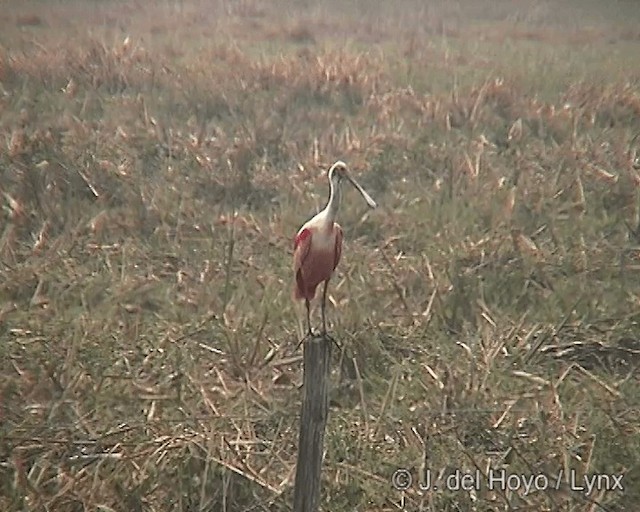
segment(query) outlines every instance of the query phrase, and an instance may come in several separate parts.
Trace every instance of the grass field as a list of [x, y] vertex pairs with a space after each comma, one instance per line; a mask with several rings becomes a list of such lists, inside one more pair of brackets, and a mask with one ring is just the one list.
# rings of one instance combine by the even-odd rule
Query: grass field
[[[371, 212], [352, 189], [347, 190], [339, 218], [345, 233], [344, 257], [330, 286], [329, 327], [344, 349], [335, 353], [323, 472], [323, 511], [633, 511], [640, 499], [640, 5], [634, 1], [437, 0], [427, 1], [248, 0], [103, 2], [99, 1], [4, 2], [0, 22], [0, 509], [6, 511], [286, 511], [292, 503], [301, 393], [303, 306], [292, 302], [292, 238], [299, 226], [326, 203], [326, 169], [342, 158], [380, 206]], [[441, 489], [456, 470], [480, 477], [479, 489]], [[502, 468], [511, 476], [509, 489], [487, 486], [489, 476]], [[440, 478], [439, 491], [420, 489], [426, 477]], [[605, 475], [588, 494], [583, 478]], [[537, 479], [530, 489], [516, 475]]]

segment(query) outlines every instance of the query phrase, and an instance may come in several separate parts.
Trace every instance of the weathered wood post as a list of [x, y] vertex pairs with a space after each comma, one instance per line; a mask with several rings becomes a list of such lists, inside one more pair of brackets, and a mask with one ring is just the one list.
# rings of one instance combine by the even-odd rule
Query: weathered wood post
[[294, 512], [318, 512], [321, 496], [321, 473], [323, 454], [324, 435], [328, 412], [329, 376], [331, 356], [331, 348], [334, 341], [327, 336], [311, 336], [304, 341], [303, 356], [303, 394], [300, 423], [299, 440], [294, 495]]

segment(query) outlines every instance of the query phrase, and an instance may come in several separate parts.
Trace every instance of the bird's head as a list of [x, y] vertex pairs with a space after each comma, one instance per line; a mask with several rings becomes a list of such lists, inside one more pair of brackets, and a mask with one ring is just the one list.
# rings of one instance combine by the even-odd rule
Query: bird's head
[[376, 203], [369, 195], [350, 174], [347, 166], [344, 162], [339, 160], [334, 163], [330, 168], [328, 172], [328, 176], [330, 181], [334, 187], [339, 187], [345, 180], [351, 183], [360, 193], [367, 203], [372, 208], [376, 208]]
[[339, 184], [343, 182], [343, 180], [347, 178], [348, 174], [348, 169], [346, 164], [342, 161], [336, 161], [330, 168], [328, 172], [328, 176], [330, 181], [335, 184]]

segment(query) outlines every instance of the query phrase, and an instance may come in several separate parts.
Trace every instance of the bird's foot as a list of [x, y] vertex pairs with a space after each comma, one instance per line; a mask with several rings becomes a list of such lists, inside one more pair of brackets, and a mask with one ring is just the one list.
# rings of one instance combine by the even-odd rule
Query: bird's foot
[[300, 339], [296, 346], [294, 351], [297, 351], [305, 340], [315, 337], [314, 336], [313, 332], [310, 328], [303, 338]]
[[297, 351], [304, 342], [308, 339], [321, 338], [332, 343], [338, 350], [342, 350], [342, 346], [338, 343], [336, 339], [325, 330], [320, 331], [319, 333], [315, 333], [310, 329], [305, 336], [301, 339], [299, 341], [296, 346], [294, 351]]
[[342, 348], [341, 346], [334, 337], [329, 334], [325, 329], [321, 334], [321, 337], [330, 342], [339, 350], [343, 349]]

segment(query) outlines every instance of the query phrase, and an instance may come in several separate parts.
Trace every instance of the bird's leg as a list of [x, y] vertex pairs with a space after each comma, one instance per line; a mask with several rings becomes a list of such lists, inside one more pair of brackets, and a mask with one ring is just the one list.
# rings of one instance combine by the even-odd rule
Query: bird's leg
[[305, 303], [307, 315], [308, 335], [312, 336], [311, 324], [310, 319], [310, 304], [309, 300], [305, 298]]
[[325, 280], [324, 285], [323, 294], [321, 306], [322, 322], [323, 330], [321, 335], [326, 336], [327, 333], [326, 320], [325, 312], [326, 308], [326, 301], [327, 291], [329, 280]]
[[328, 335], [327, 331], [325, 309], [326, 311], [326, 297], [328, 285], [328, 280], [324, 282], [324, 287], [322, 301], [321, 305], [322, 315], [322, 319], [323, 327], [322, 336], [327, 340], [332, 342], [338, 349], [338, 350], [342, 350], [342, 348], [332, 336]]

